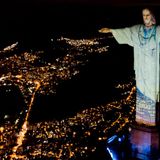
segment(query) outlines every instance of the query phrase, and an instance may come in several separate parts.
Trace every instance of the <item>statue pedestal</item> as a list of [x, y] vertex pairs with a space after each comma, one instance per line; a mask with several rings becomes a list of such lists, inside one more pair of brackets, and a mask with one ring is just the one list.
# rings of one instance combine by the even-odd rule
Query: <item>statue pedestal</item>
[[130, 141], [132, 149], [132, 157], [133, 157], [145, 160], [158, 160], [158, 158], [160, 154], [159, 150], [160, 148], [160, 131], [158, 127], [148, 127], [137, 125], [133, 125], [130, 134]]

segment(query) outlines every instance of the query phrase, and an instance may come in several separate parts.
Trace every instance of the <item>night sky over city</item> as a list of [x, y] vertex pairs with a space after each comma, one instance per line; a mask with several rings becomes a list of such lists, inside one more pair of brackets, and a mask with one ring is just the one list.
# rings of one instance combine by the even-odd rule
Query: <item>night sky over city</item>
[[117, 28], [134, 25], [142, 22], [142, 18], [141, 9], [145, 6], [154, 7], [159, 17], [158, 24], [160, 23], [159, 2], [155, 0], [136, 0], [132, 1], [126, 0], [22, 0], [6, 0], [0, 2], [0, 85], [1, 89], [0, 96], [4, 105], [1, 108], [0, 117], [1, 121], [0, 130], [0, 157], [5, 158], [21, 158], [23, 159], [46, 158], [66, 159], [87, 160], [95, 158], [103, 160], [111, 155], [107, 152], [106, 145], [110, 137], [115, 136], [118, 140], [124, 140], [124, 132], [128, 134], [130, 131], [130, 125], [134, 122], [135, 106], [135, 84], [133, 64], [133, 49], [127, 45], [119, 45], [110, 34], [101, 34], [97, 31], [103, 27]]

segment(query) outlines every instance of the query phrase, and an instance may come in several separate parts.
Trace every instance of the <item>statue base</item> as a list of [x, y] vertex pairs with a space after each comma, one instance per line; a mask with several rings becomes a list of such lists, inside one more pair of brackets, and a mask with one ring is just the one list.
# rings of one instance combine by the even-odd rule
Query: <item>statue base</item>
[[160, 150], [160, 128], [157, 126], [147, 126], [136, 123], [131, 126], [130, 139], [130, 141], [132, 149], [132, 157], [133, 157], [141, 159], [150, 160], [155, 159], [153, 160], [158, 159], [159, 156], [160, 158], [159, 148]]

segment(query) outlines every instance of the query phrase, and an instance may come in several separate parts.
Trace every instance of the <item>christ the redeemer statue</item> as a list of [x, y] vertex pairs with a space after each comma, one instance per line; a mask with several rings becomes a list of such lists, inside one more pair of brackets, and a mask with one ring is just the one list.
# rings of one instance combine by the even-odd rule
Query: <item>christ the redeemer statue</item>
[[159, 58], [160, 54], [160, 26], [156, 26], [156, 22], [155, 17], [153, 13], [150, 9], [146, 8], [145, 7], [142, 11], [143, 20], [144, 24], [140, 24], [129, 27], [117, 29], [103, 28], [98, 31], [101, 33], [112, 33], [114, 37], [120, 45], [121, 44], [127, 44], [133, 47], [134, 49], [134, 66], [136, 82], [136, 122], [140, 124], [143, 124], [149, 126], [155, 126], [157, 125], [156, 118], [157, 120], [156, 114], [157, 116], [156, 109], [156, 104], [159, 103], [160, 96], [159, 91], [160, 93], [160, 62]]

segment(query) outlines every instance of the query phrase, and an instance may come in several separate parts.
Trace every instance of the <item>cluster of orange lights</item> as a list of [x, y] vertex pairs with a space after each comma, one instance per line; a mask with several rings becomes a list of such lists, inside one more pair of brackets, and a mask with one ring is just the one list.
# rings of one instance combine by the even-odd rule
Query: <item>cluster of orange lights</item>
[[[117, 133], [123, 130], [128, 124], [132, 123], [135, 106], [135, 87], [131, 81], [122, 85], [118, 84], [114, 87], [121, 90], [121, 96], [123, 97], [120, 101], [116, 101], [99, 106], [88, 106], [88, 108], [78, 112], [75, 116], [64, 119], [60, 121], [55, 120], [47, 122], [48, 121], [30, 124], [28, 119], [36, 94], [51, 94], [56, 93], [56, 87], [60, 81], [70, 79], [81, 71], [76, 67], [86, 63], [88, 60], [83, 60], [79, 57], [83, 56], [83, 50], [88, 50], [88, 53], [106, 53], [109, 47], [99, 47], [100, 43], [100, 39], [87, 39], [75, 40], [62, 37], [56, 41], [62, 41], [70, 46], [68, 52], [64, 56], [53, 59], [49, 62], [44, 60], [42, 55], [46, 54], [45, 51], [25, 52], [16, 54], [18, 43], [12, 45], [7, 47], [1, 51], [2, 57], [0, 61], [0, 71], [2, 71], [0, 77], [0, 85], [16, 85], [20, 90], [28, 107], [26, 111], [25, 117], [18, 117], [25, 119], [22, 125], [19, 129], [17, 124], [18, 120], [14, 122], [8, 121], [1, 126], [0, 127], [0, 156], [3, 159], [24, 159], [28, 160], [37, 158], [46, 159], [52, 158], [59, 159], [74, 159], [82, 157], [87, 157], [88, 155], [96, 150], [96, 141], [100, 141], [105, 140], [109, 137], [111, 133]], [[122, 112], [122, 109], [127, 106], [128, 107], [127, 112]], [[7, 56], [7, 54], [14, 52], [11, 55]]]

